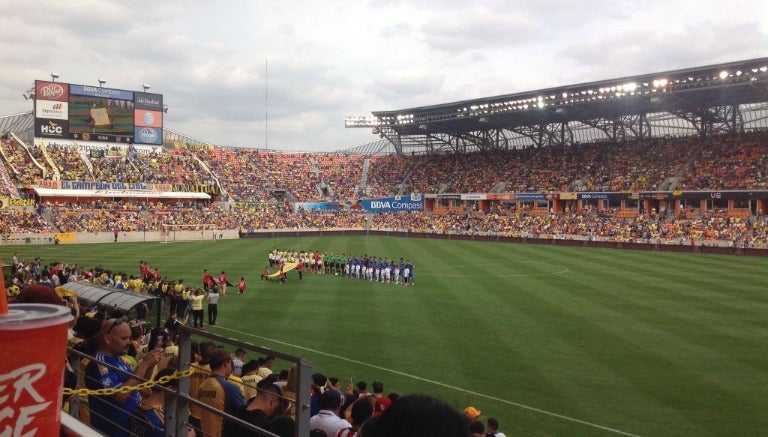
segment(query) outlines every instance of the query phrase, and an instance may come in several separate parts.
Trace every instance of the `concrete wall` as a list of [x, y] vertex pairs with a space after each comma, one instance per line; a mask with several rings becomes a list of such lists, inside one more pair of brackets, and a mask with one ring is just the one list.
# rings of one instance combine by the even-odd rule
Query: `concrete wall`
[[[237, 230], [209, 230], [205, 231], [171, 231], [166, 238], [159, 231], [147, 232], [118, 232], [118, 242], [159, 242], [166, 241], [170, 242], [179, 241], [211, 241], [215, 239], [238, 239], [239, 235]], [[13, 234], [0, 240], [1, 245], [29, 245], [54, 244], [54, 233], [27, 233], [25, 234]], [[83, 232], [74, 234], [72, 241], [62, 240], [60, 244], [74, 244], [107, 243], [114, 242], [114, 232]]]

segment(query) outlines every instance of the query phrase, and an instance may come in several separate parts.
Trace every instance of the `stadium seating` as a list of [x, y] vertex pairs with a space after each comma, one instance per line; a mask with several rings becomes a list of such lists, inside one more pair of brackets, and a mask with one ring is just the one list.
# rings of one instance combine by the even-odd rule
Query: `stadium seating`
[[[164, 224], [181, 225], [210, 224], [222, 229], [258, 230], [263, 229], [351, 228], [397, 229], [419, 232], [519, 235], [547, 237], [564, 236], [622, 241], [728, 241], [734, 244], [762, 244], [765, 229], [744, 205], [721, 211], [687, 207], [673, 216], [641, 215], [637, 208], [572, 211], [554, 211], [533, 205], [514, 205], [478, 212], [467, 206], [435, 206], [432, 212], [378, 214], [367, 224], [365, 214], [350, 212], [321, 213], [301, 211], [295, 215], [287, 202], [353, 202], [361, 198], [383, 197], [411, 193], [487, 193], [501, 186], [506, 192], [613, 191], [652, 191], [662, 189], [766, 189], [768, 185], [768, 133], [749, 133], [740, 137], [724, 136], [703, 142], [694, 138], [655, 138], [618, 144], [603, 142], [562, 147], [515, 149], [481, 153], [404, 156], [373, 156], [315, 153], [293, 153], [222, 147], [194, 147], [183, 143], [160, 153], [131, 153], [116, 147], [99, 156], [87, 157], [76, 149], [54, 143], [26, 148], [10, 139], [0, 143], [0, 152], [9, 180], [21, 188], [58, 175], [62, 180], [84, 180], [204, 185], [219, 184], [224, 195], [222, 207], [205, 203], [163, 204], [149, 205], [128, 201], [46, 205], [51, 223], [33, 211], [18, 215], [10, 214], [3, 232], [82, 232], [160, 230]], [[7, 197], [13, 197], [13, 190], [6, 189]], [[362, 170], [367, 159], [367, 174]]]

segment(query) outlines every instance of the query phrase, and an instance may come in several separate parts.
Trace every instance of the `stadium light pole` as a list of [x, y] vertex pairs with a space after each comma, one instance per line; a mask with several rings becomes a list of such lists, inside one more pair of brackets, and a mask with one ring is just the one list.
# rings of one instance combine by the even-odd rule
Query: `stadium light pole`
[[99, 87], [103, 87], [104, 83], [105, 85], [107, 81], [104, 79], [100, 78], [98, 79]]
[[50, 73], [51, 78], [52, 82], [56, 82], [54, 81], [59, 78], [59, 74], [55, 73], [51, 72], [53, 73]]
[[150, 89], [150, 85], [146, 83], [145, 82], [142, 86], [143, 89], [145, 93]]

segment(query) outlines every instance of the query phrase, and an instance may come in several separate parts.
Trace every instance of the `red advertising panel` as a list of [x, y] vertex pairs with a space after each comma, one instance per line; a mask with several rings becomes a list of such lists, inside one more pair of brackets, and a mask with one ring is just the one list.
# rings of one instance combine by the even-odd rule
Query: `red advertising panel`
[[50, 82], [37, 80], [39, 81], [35, 81], [35, 100], [46, 100], [53, 101], [68, 102], [69, 96], [69, 85], [64, 83]]
[[161, 128], [163, 125], [163, 121], [162, 117], [163, 113], [160, 111], [155, 111], [139, 109], [136, 109], [134, 122], [135, 126], [152, 127], [156, 127]]

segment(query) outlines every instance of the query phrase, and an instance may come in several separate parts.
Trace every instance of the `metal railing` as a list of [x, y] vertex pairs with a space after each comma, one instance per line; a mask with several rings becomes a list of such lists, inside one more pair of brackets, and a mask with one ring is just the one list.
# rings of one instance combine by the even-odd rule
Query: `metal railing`
[[[178, 342], [179, 350], [179, 372], [185, 372], [191, 368], [192, 341], [209, 341], [233, 351], [239, 348], [256, 355], [271, 356], [295, 366], [296, 372], [296, 399], [282, 398], [293, 404], [295, 415], [295, 435], [309, 435], [310, 401], [312, 365], [301, 358], [264, 347], [180, 325]], [[166, 391], [165, 402], [165, 435], [169, 437], [174, 436], [186, 436], [191, 424], [189, 420], [190, 407], [194, 406], [220, 416], [228, 421], [233, 422], [260, 435], [272, 437], [276, 435], [201, 402], [190, 395], [190, 376], [185, 376], [178, 379], [177, 389], [156, 386]], [[70, 357], [75, 359], [72, 367], [77, 377], [78, 384], [74, 390], [85, 388], [78, 385], [85, 379], [80, 377], [85, 370], [79, 363], [83, 359], [94, 360], [94, 357], [69, 348]], [[81, 397], [74, 395], [69, 398], [69, 415], [75, 418], [80, 417], [80, 408], [88, 408]], [[100, 364], [116, 371], [121, 370], [101, 361]], [[137, 378], [144, 382], [143, 378]]]

